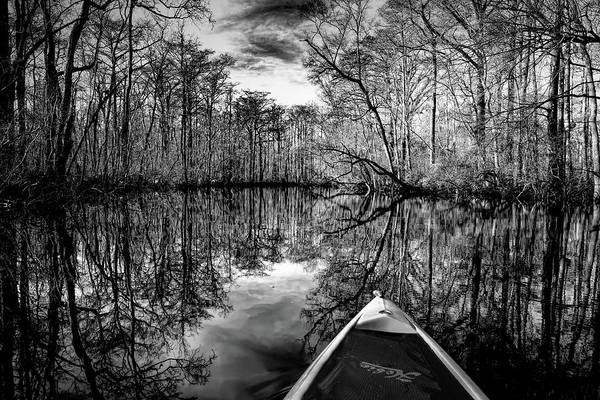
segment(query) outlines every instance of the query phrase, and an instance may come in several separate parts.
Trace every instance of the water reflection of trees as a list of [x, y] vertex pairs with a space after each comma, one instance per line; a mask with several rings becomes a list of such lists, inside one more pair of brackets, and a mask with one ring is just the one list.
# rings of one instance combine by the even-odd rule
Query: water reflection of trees
[[39, 215], [5, 216], [0, 222], [0, 257], [2, 346], [0, 357], [0, 388], [3, 398], [48, 399], [64, 397], [67, 392], [96, 398], [127, 398], [176, 397], [180, 386], [185, 383], [202, 384], [209, 378], [211, 364], [218, 355], [213, 353], [201, 354], [187, 343], [185, 335], [201, 327], [202, 322], [216, 313], [227, 313], [230, 308], [227, 297], [230, 284], [240, 275], [263, 274], [269, 262], [298, 256], [299, 243], [310, 243], [312, 230], [303, 228], [311, 218], [311, 196], [291, 191], [242, 191], [168, 195], [152, 195], [97, 204], [55, 208]]
[[312, 354], [329, 340], [370, 297], [372, 290], [377, 289], [395, 300], [412, 315], [461, 363], [492, 398], [547, 398], [596, 397], [598, 391], [600, 339], [600, 302], [598, 258], [598, 230], [600, 215], [599, 208], [563, 210], [502, 205], [478, 211], [459, 208], [449, 204], [414, 200], [390, 204], [374, 200], [338, 208], [339, 215], [322, 229], [329, 234], [325, 239], [333, 249], [328, 258], [328, 267], [319, 273], [317, 286], [310, 294], [303, 316], [311, 326], [305, 337], [305, 349]]
[[177, 396], [180, 386], [189, 382], [201, 384], [210, 378], [210, 367], [218, 353], [199, 354], [185, 339], [216, 313], [225, 314], [231, 309], [226, 295], [238, 276], [265, 274], [269, 263], [287, 259], [315, 264], [324, 258], [327, 266], [319, 270], [315, 288], [309, 295], [302, 316], [308, 323], [304, 344], [306, 353], [316, 353], [370, 297], [372, 290], [379, 289], [411, 313], [463, 365], [491, 396], [527, 398], [540, 397], [594, 397], [600, 372], [600, 301], [598, 258], [599, 209], [565, 211], [507, 205], [468, 210], [448, 203], [416, 200], [390, 202], [386, 199], [314, 195], [292, 190], [245, 190], [145, 196], [55, 209], [37, 215], [0, 216], [0, 334], [0, 392], [7, 398], [39, 399], [64, 397], [67, 392], [96, 398]]

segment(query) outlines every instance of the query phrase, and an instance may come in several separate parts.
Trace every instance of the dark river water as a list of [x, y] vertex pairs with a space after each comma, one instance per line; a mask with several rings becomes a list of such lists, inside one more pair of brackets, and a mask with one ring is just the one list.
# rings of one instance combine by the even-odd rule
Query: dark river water
[[245, 190], [146, 195], [90, 204], [78, 204], [34, 214], [0, 214], [1, 333], [0, 384], [4, 399], [156, 398], [243, 399], [280, 399], [317, 353], [370, 298], [375, 288], [394, 300], [443, 346], [492, 399], [596, 399], [600, 394], [600, 270], [598, 266], [599, 209], [546, 210], [543, 206], [478, 203], [463, 205], [425, 199], [399, 201], [291, 189]]

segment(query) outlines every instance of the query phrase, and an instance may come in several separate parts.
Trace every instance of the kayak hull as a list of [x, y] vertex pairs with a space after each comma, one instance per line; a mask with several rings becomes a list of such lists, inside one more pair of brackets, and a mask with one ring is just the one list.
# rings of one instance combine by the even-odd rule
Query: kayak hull
[[301, 400], [334, 399], [355, 400], [416, 399], [467, 399], [484, 400], [488, 398], [449, 355], [407, 315], [391, 301], [377, 296], [362, 309], [338, 334], [307, 369], [286, 396], [284, 400]]

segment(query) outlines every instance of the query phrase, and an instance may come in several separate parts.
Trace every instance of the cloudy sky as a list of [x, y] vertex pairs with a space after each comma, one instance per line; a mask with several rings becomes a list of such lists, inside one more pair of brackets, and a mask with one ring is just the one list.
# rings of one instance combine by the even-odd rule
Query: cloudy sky
[[201, 42], [207, 47], [220, 52], [226, 52], [235, 57], [237, 63], [231, 74], [232, 81], [239, 83], [241, 89], [259, 90], [271, 92], [274, 99], [281, 104], [301, 104], [318, 101], [317, 88], [308, 82], [306, 70], [302, 66], [304, 47], [300, 41], [307, 22], [301, 17], [301, 9], [316, 0], [210, 0], [215, 23], [212, 29], [205, 22], [201, 28], [194, 28]]

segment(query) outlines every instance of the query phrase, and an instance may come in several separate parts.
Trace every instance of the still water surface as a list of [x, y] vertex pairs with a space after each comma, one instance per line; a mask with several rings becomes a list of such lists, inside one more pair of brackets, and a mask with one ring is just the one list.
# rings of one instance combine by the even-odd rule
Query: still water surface
[[425, 199], [399, 201], [290, 189], [249, 190], [153, 194], [94, 204], [78, 204], [42, 213], [0, 216], [0, 270], [2, 281], [2, 345], [0, 380], [3, 398], [144, 398], [259, 399], [280, 398], [319, 351], [370, 298], [372, 290], [379, 289], [411, 314], [463, 367], [492, 399], [519, 398], [596, 399], [600, 392], [600, 273], [598, 267], [598, 233], [600, 217], [599, 209], [547, 210], [541, 206], [477, 203], [463, 205]]

